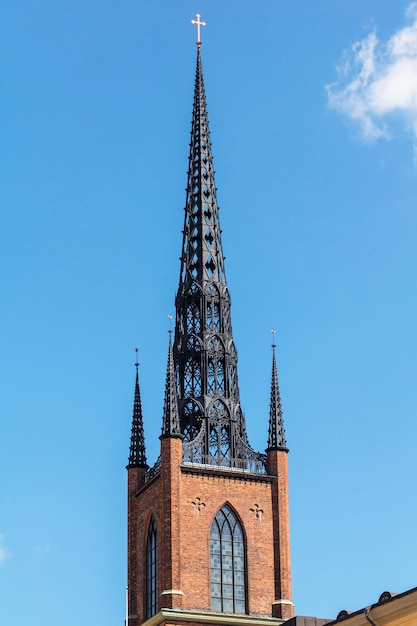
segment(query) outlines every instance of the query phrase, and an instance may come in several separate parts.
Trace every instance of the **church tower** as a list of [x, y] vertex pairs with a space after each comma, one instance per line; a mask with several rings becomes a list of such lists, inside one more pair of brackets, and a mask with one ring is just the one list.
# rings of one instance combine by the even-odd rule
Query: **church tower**
[[138, 372], [137, 365], [128, 473], [128, 626], [167, 624], [280, 624], [292, 616], [289, 534], [287, 455], [274, 346], [272, 353], [271, 391], [268, 440], [266, 415], [265, 422], [266, 455], [256, 452], [250, 446], [240, 402], [237, 368], [237, 353], [233, 339], [230, 309], [231, 305], [226, 280], [201, 58], [200, 26], [204, 24], [197, 14], [197, 55], [191, 137], [179, 285], [176, 297], [175, 334], [169, 339], [163, 419], [159, 458], [151, 468], [147, 465]]

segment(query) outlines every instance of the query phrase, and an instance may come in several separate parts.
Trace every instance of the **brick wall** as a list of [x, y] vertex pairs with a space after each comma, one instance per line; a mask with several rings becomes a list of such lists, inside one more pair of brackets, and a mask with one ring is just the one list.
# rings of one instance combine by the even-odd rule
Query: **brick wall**
[[129, 613], [138, 617], [129, 619], [129, 626], [136, 626], [145, 621], [145, 575], [147, 531], [151, 515], [155, 518], [158, 536], [159, 578], [160, 608], [167, 607], [210, 611], [210, 563], [209, 544], [211, 524], [218, 511], [226, 502], [232, 507], [240, 520], [245, 534], [247, 561], [247, 596], [249, 614], [290, 618], [293, 614], [293, 605], [279, 602], [291, 600], [288, 505], [287, 456], [282, 450], [268, 453], [268, 476], [202, 469], [181, 466], [182, 443], [180, 439], [168, 438], [161, 441], [161, 472], [138, 491], [135, 485], [136, 476], [130, 480], [128, 545]]

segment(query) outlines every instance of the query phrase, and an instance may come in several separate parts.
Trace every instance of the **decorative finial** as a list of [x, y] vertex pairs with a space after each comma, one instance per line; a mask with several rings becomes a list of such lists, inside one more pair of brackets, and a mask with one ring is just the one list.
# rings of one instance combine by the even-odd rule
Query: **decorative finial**
[[173, 316], [170, 314], [168, 314], [169, 324], [169, 329], [168, 331], [170, 339], [170, 343], [171, 345], [172, 335], [172, 322]]
[[201, 45], [200, 35], [201, 35], [200, 31], [200, 27], [202, 26], [206, 26], [206, 22], [200, 21], [201, 14], [196, 14], [196, 16], [197, 20], [191, 20], [192, 24], [197, 26], [197, 40], [196, 44], [199, 49]]
[[169, 437], [182, 437], [179, 418], [178, 403], [178, 398], [176, 386], [175, 366], [174, 365], [173, 349], [170, 336], [168, 355], [166, 381], [165, 390], [164, 411], [163, 415], [162, 438]]
[[135, 348], [136, 358], [135, 364], [136, 370], [136, 375], [134, 399], [133, 410], [131, 435], [129, 456], [129, 460], [127, 468], [140, 467], [147, 469], [145, 444], [143, 422], [138, 369], [139, 368], [138, 355], [139, 349]]
[[276, 329], [272, 329], [271, 331], [273, 338], [272, 351], [272, 370], [271, 387], [270, 410], [269, 426], [268, 445], [267, 451], [280, 450], [288, 452], [286, 445], [283, 417], [280, 394], [278, 380], [275, 349], [276, 349], [275, 338]]

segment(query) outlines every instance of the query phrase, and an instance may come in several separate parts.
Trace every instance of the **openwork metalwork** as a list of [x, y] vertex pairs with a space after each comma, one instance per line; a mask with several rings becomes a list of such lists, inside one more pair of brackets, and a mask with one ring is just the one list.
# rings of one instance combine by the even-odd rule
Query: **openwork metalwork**
[[170, 336], [167, 367], [163, 422], [162, 435], [164, 437], [181, 436], [180, 425], [179, 421], [177, 396], [174, 365], [172, 344], [171, 343], [171, 333]]
[[143, 482], [147, 482], [150, 480], [160, 472], [161, 466], [161, 457], [159, 456], [154, 465], [146, 471], [143, 478]]
[[273, 352], [272, 361], [272, 374], [271, 387], [270, 410], [269, 425], [268, 446], [268, 450], [283, 450], [287, 451], [283, 417], [280, 394], [278, 380], [275, 350], [277, 345], [273, 344], [272, 347]]
[[200, 52], [198, 46], [187, 188], [179, 286], [176, 298], [176, 316], [174, 356], [178, 401], [180, 431], [183, 436], [183, 462], [264, 472], [264, 456], [253, 451], [248, 444], [243, 415], [240, 406], [237, 367], [237, 352], [233, 341], [230, 310], [231, 303], [226, 281], [213, 163]]
[[245, 546], [243, 531], [241, 524], [230, 506], [226, 504], [217, 514], [212, 524], [210, 534], [210, 575], [211, 607], [213, 611], [242, 614], [246, 612], [246, 579]]
[[153, 517], [152, 517], [150, 522], [147, 539], [146, 550], [146, 615], [148, 619], [158, 611], [158, 547], [156, 523]]
[[136, 361], [136, 375], [134, 399], [131, 436], [128, 468], [135, 467], [143, 467], [147, 468], [145, 444], [142, 412], [138, 370], [139, 365]]

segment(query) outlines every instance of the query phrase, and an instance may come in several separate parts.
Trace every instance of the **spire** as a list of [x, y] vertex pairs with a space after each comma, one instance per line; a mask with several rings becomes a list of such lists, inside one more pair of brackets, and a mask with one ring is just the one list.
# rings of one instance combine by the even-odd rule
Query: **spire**
[[[132, 423], [129, 460], [128, 469], [134, 467], [142, 467], [147, 468], [145, 442], [144, 435], [142, 411], [138, 373], [139, 365], [136, 357], [136, 374]], [[136, 348], [136, 356], [138, 352]]]
[[172, 343], [171, 340], [171, 331], [169, 331], [170, 336], [168, 354], [166, 381], [163, 420], [162, 437], [180, 437], [181, 435], [178, 411], [178, 401], [175, 380], [175, 374]]
[[192, 124], [186, 202], [186, 212], [182, 254], [181, 261], [181, 280], [188, 284], [194, 280], [205, 283], [213, 281], [225, 285], [224, 261], [222, 248], [214, 172], [203, 76], [200, 47], [197, 47], [197, 57]]
[[[272, 372], [271, 389], [270, 410], [269, 427], [268, 446], [267, 451], [278, 450], [282, 450], [288, 452], [286, 445], [284, 425], [279, 388], [276, 361], [276, 356], [275, 352], [276, 346], [273, 342], [272, 347], [273, 354], [272, 359]], [[271, 333], [275, 334], [274, 329]]]
[[200, 46], [197, 41], [197, 55], [185, 213], [179, 286], [176, 298], [176, 316], [174, 354], [178, 395], [180, 428], [184, 438], [183, 450], [184, 460], [198, 463], [262, 471], [263, 459], [249, 447], [240, 403], [237, 370], [237, 352], [233, 341], [230, 312], [230, 297], [227, 289], [212, 154], [204, 85]]

